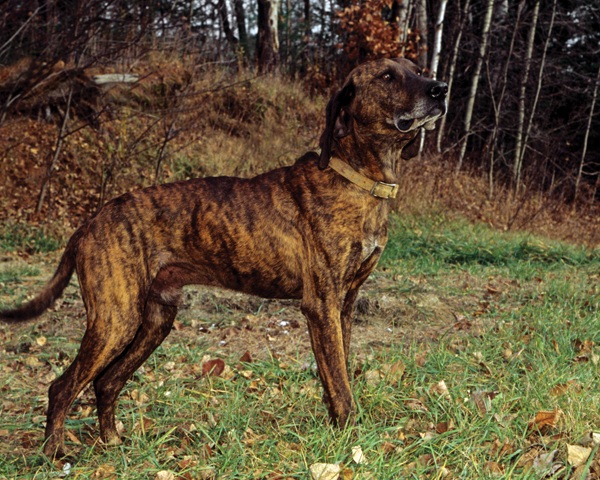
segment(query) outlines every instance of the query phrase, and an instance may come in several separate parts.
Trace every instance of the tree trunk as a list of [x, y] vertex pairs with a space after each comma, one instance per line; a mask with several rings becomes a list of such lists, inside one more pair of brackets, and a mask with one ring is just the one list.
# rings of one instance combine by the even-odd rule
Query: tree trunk
[[[446, 10], [447, 0], [441, 0], [439, 8], [437, 21], [435, 26], [434, 47], [432, 53], [430, 69], [430, 78], [435, 79], [437, 78], [437, 72], [442, 45], [442, 40], [443, 24]], [[425, 129], [421, 129], [419, 151], [419, 155], [421, 155], [424, 149], [426, 132], [425, 134]], [[440, 151], [438, 148], [438, 154]]]
[[248, 36], [246, 26], [246, 17], [243, 2], [243, 0], [233, 0], [237, 27], [238, 31], [239, 45], [243, 49], [243, 53], [244, 57], [248, 58], [249, 48]]
[[542, 87], [543, 79], [545, 78], [544, 74], [544, 70], [546, 63], [546, 58], [550, 42], [552, 38], [552, 34], [556, 12], [557, 0], [553, 0], [552, 12], [548, 32], [544, 46], [538, 74], [538, 81], [536, 89], [536, 92], [529, 116], [521, 150], [520, 155], [519, 164], [522, 170], [523, 161], [526, 149], [533, 124], [533, 121], [537, 107]]
[[[451, 94], [459, 51], [460, 44], [470, 6], [470, 0], [465, 0], [461, 15], [461, 18], [458, 33], [454, 42], [454, 46], [450, 63], [447, 82], [448, 83], [447, 102], [448, 106], [450, 106], [450, 102]], [[441, 147], [442, 139], [444, 134], [447, 116], [443, 116], [439, 125], [436, 144], [437, 151], [441, 153]]]
[[525, 119], [525, 105], [526, 91], [532, 59], [534, 42], [538, 16], [539, 16], [540, 0], [537, 0], [534, 8], [532, 20], [529, 30], [525, 62], [523, 75], [521, 79], [518, 110], [518, 124], [515, 151], [515, 156], [513, 166], [513, 179], [515, 187], [515, 192], [518, 193], [522, 170], [522, 162], [523, 156], [526, 146], [523, 142]]
[[[598, 91], [600, 83], [600, 65], [597, 72], [596, 80], [593, 93], [591, 106], [590, 107], [590, 112], [587, 121], [587, 127], [585, 132], [584, 141], [580, 163], [577, 177], [575, 187], [575, 199], [576, 201], [579, 191], [579, 189], [583, 173], [589, 138], [590, 130], [591, 130], [594, 111], [597, 100], [598, 95]], [[600, 179], [600, 172], [597, 174]], [[596, 186], [599, 184], [597, 179]]]
[[496, 145], [500, 128], [500, 121], [508, 80], [508, 73], [509, 67], [513, 61], [512, 57], [517, 36], [519, 29], [521, 16], [526, 0], [520, 0], [517, 9], [517, 15], [514, 26], [509, 48], [500, 82], [501, 87], [497, 102], [492, 92], [491, 98], [494, 109], [494, 127], [489, 145], [489, 161], [488, 180], [489, 184], [488, 197], [492, 199], [494, 191], [494, 173]]
[[417, 0], [416, 5], [417, 29], [419, 33], [418, 50], [418, 62], [421, 67], [426, 67], [428, 63], [427, 61], [428, 57], [428, 28], [427, 5], [426, 0]]
[[257, 48], [257, 57], [259, 73], [271, 73], [276, 70], [279, 62], [278, 19], [278, 15], [280, 0], [258, 0], [258, 25]]
[[225, 0], [217, 0], [217, 8], [223, 31], [226, 39], [231, 49], [234, 54], [236, 53], [238, 44], [238, 40], [235, 36], [229, 22], [229, 19], [227, 7]]
[[430, 77], [433, 79], [437, 79], [437, 71], [442, 48], [442, 42], [443, 24], [446, 10], [447, 0], [441, 0], [439, 8], [437, 21], [435, 27], [435, 32], [433, 50], [431, 59], [430, 72]]
[[465, 134], [462, 143], [456, 171], [460, 171], [465, 156], [468, 139], [470, 135], [471, 122], [479, 80], [481, 75], [481, 70], [483, 62], [487, 49], [492, 16], [494, 8], [494, 0], [488, 0], [482, 33], [482, 38], [479, 53], [468, 99], [465, 116]]

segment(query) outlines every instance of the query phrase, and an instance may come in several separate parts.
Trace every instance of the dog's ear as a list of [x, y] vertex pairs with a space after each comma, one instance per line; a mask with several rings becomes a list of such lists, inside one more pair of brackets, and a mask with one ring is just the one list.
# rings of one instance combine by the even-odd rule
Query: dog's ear
[[331, 155], [332, 144], [335, 139], [348, 135], [351, 131], [352, 125], [352, 116], [343, 108], [349, 105], [355, 95], [355, 86], [351, 79], [343, 88], [332, 97], [328, 103], [326, 110], [326, 123], [325, 128], [320, 138], [319, 144], [321, 149], [321, 153], [319, 163], [319, 168], [323, 169], [328, 166]]
[[402, 149], [401, 158], [408, 160], [418, 155], [419, 151], [420, 141], [420, 134], [416, 134]]

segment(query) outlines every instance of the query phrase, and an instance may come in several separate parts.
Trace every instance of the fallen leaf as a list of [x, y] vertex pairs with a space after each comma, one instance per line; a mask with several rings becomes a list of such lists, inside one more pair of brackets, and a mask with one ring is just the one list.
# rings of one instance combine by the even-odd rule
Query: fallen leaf
[[599, 433], [591, 431], [587, 433], [579, 440], [579, 442], [578, 443], [583, 446], [587, 446], [591, 445], [595, 447], [600, 445], [600, 433]]
[[178, 462], [178, 468], [182, 470], [192, 467], [196, 467], [198, 463], [198, 459], [193, 456], [187, 455], [183, 457], [183, 459]]
[[397, 385], [401, 380], [405, 372], [405, 367], [404, 363], [400, 360], [390, 365], [386, 365], [382, 366], [382, 370], [385, 375], [386, 379], [390, 385]]
[[546, 453], [542, 453], [535, 458], [534, 459], [532, 465], [533, 470], [539, 475], [542, 476], [547, 475], [553, 468], [554, 457], [555, 457], [558, 450], [554, 450]]
[[176, 478], [175, 477], [174, 473], [166, 470], [162, 470], [162, 471], [157, 472], [154, 478], [154, 480], [173, 480]]
[[491, 407], [491, 400], [497, 396], [498, 392], [490, 392], [479, 390], [475, 390], [477, 391], [472, 392], [470, 398], [475, 404], [477, 408], [482, 415], [486, 414], [490, 411]]
[[170, 371], [174, 370], [176, 366], [175, 362], [171, 361], [164, 363], [163, 367], [165, 370]]
[[67, 437], [68, 437], [70, 441], [77, 445], [81, 445], [81, 441], [79, 439], [72, 431], [68, 430], [66, 430], [65, 433]]
[[577, 445], [571, 445], [567, 444], [567, 459], [570, 465], [576, 468], [585, 463], [589, 457], [592, 451], [592, 447], [585, 447]]
[[534, 460], [541, 454], [546, 451], [538, 445], [533, 446], [522, 455], [517, 462], [516, 465], [517, 468], [529, 469], [532, 468]]
[[559, 421], [562, 417], [563, 413], [560, 409], [558, 409], [551, 411], [541, 411], [537, 412], [534, 419], [529, 422], [528, 426], [529, 430], [538, 430], [541, 432], [556, 427]]
[[346, 467], [342, 469], [342, 470], [339, 477], [340, 480], [352, 480], [354, 477], [354, 473], [352, 469], [347, 467]]
[[423, 411], [427, 413], [428, 409], [423, 402], [418, 399], [410, 399], [405, 401], [404, 400], [404, 405], [409, 409], [415, 411]]
[[451, 399], [450, 393], [444, 380], [441, 380], [441, 381], [435, 384], [431, 385], [430, 389], [429, 387], [429, 392], [431, 393], [447, 399]]
[[364, 373], [365, 380], [367, 385], [373, 387], [377, 386], [381, 381], [383, 375], [381, 371], [381, 370], [376, 369], [378, 370], [370, 370]]
[[447, 422], [442, 422], [438, 423], [435, 427], [435, 430], [437, 434], [442, 434], [447, 432], [452, 429], [454, 425], [452, 420], [451, 420]]
[[252, 363], [253, 361], [253, 359], [251, 353], [248, 351], [247, 351], [240, 357], [239, 361], [243, 363]]
[[225, 362], [221, 359], [212, 359], [204, 362], [202, 369], [202, 376], [219, 376], [223, 372], [225, 368]]
[[341, 472], [341, 468], [339, 464], [315, 463], [309, 467], [311, 475], [312, 480], [338, 480], [339, 476]]
[[360, 465], [361, 464], [365, 464], [365, 466], [368, 462], [360, 446], [355, 446], [351, 448], [352, 452], [352, 458], [355, 463]]
[[549, 391], [550, 395], [556, 396], [560, 396], [570, 391], [579, 392], [581, 389], [581, 384], [574, 380], [570, 380], [565, 383], [559, 384], [555, 386]]
[[37, 345], [41, 346], [45, 346], [47, 342], [47, 338], [45, 336], [41, 336], [36, 339], [36, 341]]
[[115, 477], [116, 473], [116, 467], [111, 464], [102, 464], [96, 469], [92, 475], [93, 478], [100, 479], [106, 479]]
[[498, 475], [502, 475], [504, 472], [504, 467], [498, 463], [493, 461], [489, 461], [485, 463], [485, 470], [494, 476]]

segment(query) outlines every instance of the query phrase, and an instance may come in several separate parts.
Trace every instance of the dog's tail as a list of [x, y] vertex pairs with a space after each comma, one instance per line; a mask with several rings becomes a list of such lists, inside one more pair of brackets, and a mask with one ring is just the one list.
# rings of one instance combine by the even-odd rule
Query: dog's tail
[[71, 277], [75, 269], [75, 261], [79, 240], [82, 234], [82, 230], [80, 227], [71, 237], [63, 254], [53, 277], [36, 297], [15, 309], [0, 311], [0, 321], [14, 323], [20, 322], [32, 319], [40, 315], [53, 304], [56, 299], [60, 296], [68, 284]]

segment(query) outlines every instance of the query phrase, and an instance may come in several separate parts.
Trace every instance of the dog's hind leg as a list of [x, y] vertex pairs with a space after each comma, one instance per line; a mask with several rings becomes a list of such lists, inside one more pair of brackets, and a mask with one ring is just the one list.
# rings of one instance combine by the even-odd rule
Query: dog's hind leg
[[113, 360], [121, 354], [133, 339], [137, 328], [122, 328], [122, 324], [140, 323], [141, 315], [130, 314], [126, 321], [121, 315], [109, 314], [100, 321], [93, 312], [88, 311], [88, 327], [84, 336], [77, 356], [61, 377], [54, 381], [49, 390], [49, 402], [45, 435], [46, 442], [44, 448], [44, 453], [51, 458], [65, 457], [64, 440], [64, 430], [67, 413], [74, 400], [87, 384], [94, 380]]
[[137, 331], [133, 341], [120, 356], [115, 359], [94, 381], [94, 386], [96, 395], [100, 430], [102, 439], [105, 443], [114, 445], [120, 443], [120, 437], [117, 431], [115, 421], [115, 413], [116, 401], [121, 390], [134, 373], [163, 341], [170, 332], [178, 307], [171, 305], [163, 305], [148, 299], [145, 310], [142, 323]]

